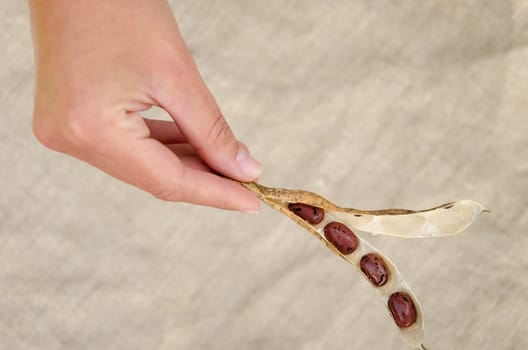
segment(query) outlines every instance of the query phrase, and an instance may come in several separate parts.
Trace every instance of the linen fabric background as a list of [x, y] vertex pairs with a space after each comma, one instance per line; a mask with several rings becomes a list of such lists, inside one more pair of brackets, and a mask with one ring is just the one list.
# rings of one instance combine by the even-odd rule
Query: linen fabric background
[[[457, 199], [476, 199], [493, 209], [466, 232], [451, 238], [416, 240], [365, 236], [396, 263], [420, 299], [425, 315], [425, 344], [432, 350], [528, 349], [528, 3], [524, 1], [293, 1], [208, 1], [170, 1], [182, 31], [206, 80], [238, 138], [246, 142], [265, 168], [259, 182], [271, 186], [312, 190], [343, 206], [365, 209], [400, 207], [419, 210]], [[34, 72], [27, 4], [20, 0], [3, 0], [0, 5], [0, 106], [2, 125], [0, 132], [0, 346], [1, 350], [102, 349], [388, 349], [407, 350], [378, 295], [353, 268], [331, 254], [314, 238], [286, 218], [266, 207], [256, 216], [161, 201], [117, 181], [72, 158], [46, 150], [31, 135], [31, 118]], [[168, 118], [161, 110], [151, 110], [145, 116]]]

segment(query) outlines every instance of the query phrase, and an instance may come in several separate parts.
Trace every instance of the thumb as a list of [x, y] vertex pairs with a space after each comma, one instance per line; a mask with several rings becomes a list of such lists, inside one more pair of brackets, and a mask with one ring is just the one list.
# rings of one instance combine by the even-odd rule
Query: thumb
[[183, 117], [184, 121], [177, 121], [191, 144], [199, 155], [211, 168], [220, 173], [231, 178], [242, 181], [251, 181], [256, 179], [261, 173], [261, 166], [259, 162], [253, 158], [245, 144], [237, 140], [223, 115], [219, 114], [215, 116], [211, 113], [203, 112], [205, 113], [197, 113], [187, 118]]
[[188, 82], [193, 87], [171, 94], [171, 99], [161, 104], [172, 117], [189, 142], [207, 165], [216, 171], [228, 177], [241, 181], [251, 181], [256, 179], [261, 172], [261, 164], [252, 157], [247, 147], [241, 142], [237, 140], [211, 94], [196, 71], [197, 77]]

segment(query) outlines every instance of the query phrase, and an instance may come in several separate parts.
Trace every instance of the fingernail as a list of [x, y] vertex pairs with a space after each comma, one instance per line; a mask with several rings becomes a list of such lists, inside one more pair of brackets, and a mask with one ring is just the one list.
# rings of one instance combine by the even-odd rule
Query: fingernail
[[236, 156], [236, 161], [240, 169], [244, 174], [253, 179], [261, 174], [262, 170], [260, 163], [253, 158], [250, 154], [247, 148], [243, 143], [239, 143], [239, 147], [238, 152]]

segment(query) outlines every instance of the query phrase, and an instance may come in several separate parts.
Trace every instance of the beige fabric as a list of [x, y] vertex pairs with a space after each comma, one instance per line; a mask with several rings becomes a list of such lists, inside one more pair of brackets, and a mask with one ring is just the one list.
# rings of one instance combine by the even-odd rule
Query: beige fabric
[[[453, 238], [417, 240], [364, 236], [397, 263], [422, 303], [426, 321], [425, 344], [431, 349], [528, 349], [528, 7], [525, 1], [277, 1], [171, 1], [184, 34], [202, 72], [237, 135], [248, 144], [266, 168], [260, 182], [266, 185], [313, 190], [343, 206], [370, 209], [397, 207], [420, 209], [457, 199], [476, 199], [493, 209], [466, 232]], [[352, 268], [332, 255], [316, 240], [286, 218], [264, 207], [258, 217], [181, 204], [165, 203], [118, 182], [73, 159], [43, 149], [31, 135], [33, 67], [27, 10], [22, 0], [3, 0], [0, 5], [0, 64], [0, 168], [0, 349], [18, 349], [406, 349], [377, 295]], [[148, 115], [164, 116], [160, 111]]]

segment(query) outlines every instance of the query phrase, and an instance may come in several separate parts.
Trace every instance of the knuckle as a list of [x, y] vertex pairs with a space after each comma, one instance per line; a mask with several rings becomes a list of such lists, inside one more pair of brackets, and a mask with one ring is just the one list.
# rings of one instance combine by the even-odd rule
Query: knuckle
[[212, 146], [217, 147], [224, 147], [229, 145], [234, 142], [234, 137], [232, 132], [230, 128], [222, 114], [219, 114], [216, 118], [209, 130], [206, 137], [207, 142]]
[[92, 116], [85, 112], [81, 112], [81, 108], [70, 108], [66, 110], [54, 111], [47, 113], [35, 112], [33, 118], [33, 132], [38, 141], [46, 147], [57, 151], [66, 152], [75, 149], [81, 149], [96, 146], [97, 129], [97, 123], [94, 122]]
[[97, 142], [95, 142], [95, 138], [98, 134], [94, 128], [95, 125], [91, 122], [90, 117], [83, 114], [71, 114], [69, 113], [66, 118], [64, 125], [64, 131], [70, 141], [74, 145], [79, 148], [93, 147], [97, 146]]

